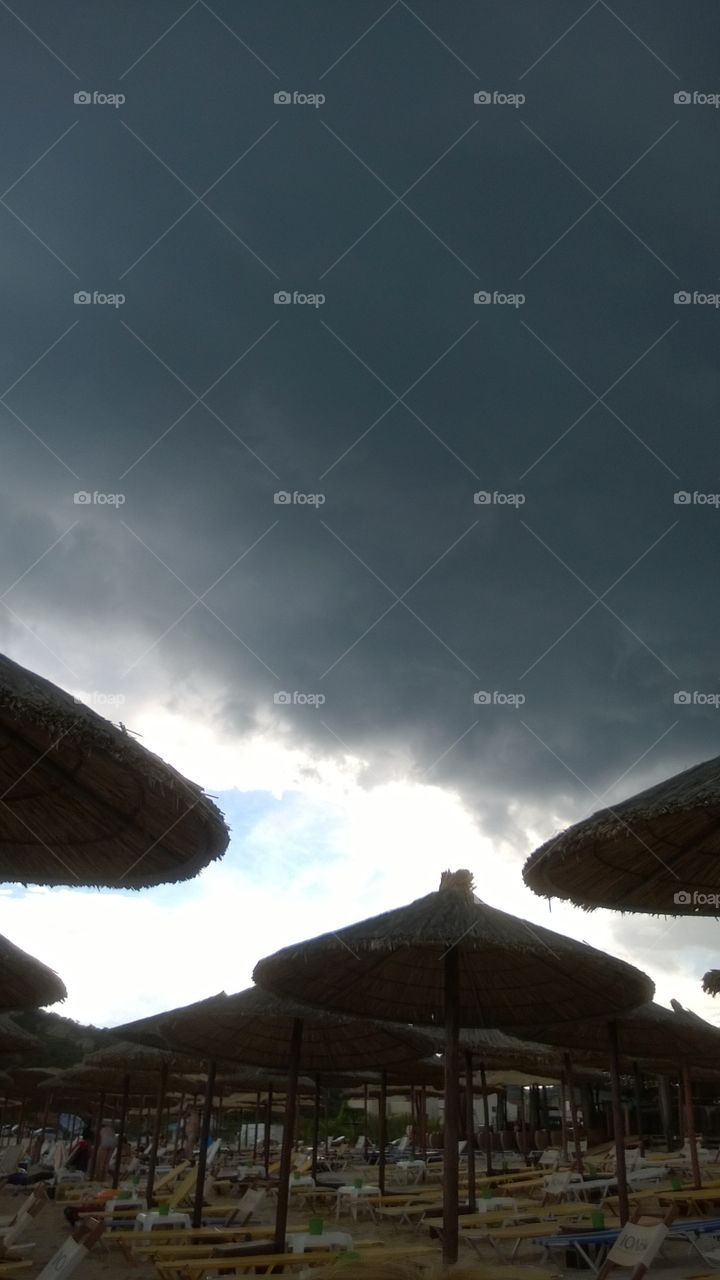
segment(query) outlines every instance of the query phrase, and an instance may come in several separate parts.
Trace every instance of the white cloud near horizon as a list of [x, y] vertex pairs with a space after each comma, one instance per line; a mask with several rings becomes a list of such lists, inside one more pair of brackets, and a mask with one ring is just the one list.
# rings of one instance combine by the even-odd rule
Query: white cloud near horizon
[[[696, 922], [616, 915], [602, 910], [590, 915], [556, 902], [551, 908], [522, 885], [521, 868], [525, 854], [551, 831], [539, 829], [539, 816], [516, 808], [516, 827], [524, 833], [525, 849], [484, 836], [458, 796], [423, 782], [401, 779], [372, 786], [362, 786], [363, 761], [318, 761], [269, 737], [241, 742], [221, 739], [204, 725], [164, 712], [148, 712], [137, 725], [145, 744], [217, 795], [233, 830], [229, 853], [190, 882], [137, 893], [70, 889], [0, 889], [1, 932], [58, 971], [69, 989], [68, 1001], [57, 1010], [80, 1021], [109, 1026], [191, 1002], [224, 989], [231, 992], [249, 984], [256, 960], [282, 946], [402, 904], [437, 888], [442, 870], [468, 866], [475, 876], [477, 895], [489, 904], [617, 954], [649, 972], [657, 984], [657, 999], [666, 1005], [672, 996], [714, 1021], [714, 1005], [700, 990], [699, 975], [713, 963], [711, 946], [697, 937]], [[564, 819], [552, 818], [551, 829]]]

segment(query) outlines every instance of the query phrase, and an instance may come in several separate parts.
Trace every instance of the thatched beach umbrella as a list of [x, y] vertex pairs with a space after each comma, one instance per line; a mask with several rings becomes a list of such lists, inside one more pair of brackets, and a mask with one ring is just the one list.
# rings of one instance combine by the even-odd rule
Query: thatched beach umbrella
[[122, 727], [118, 728], [55, 685], [0, 654], [0, 880], [37, 884], [137, 888], [189, 879], [225, 852], [229, 837], [223, 816], [203, 791], [134, 740]]
[[63, 983], [56, 973], [0, 935], [0, 1012], [8, 1012], [53, 1004], [66, 998], [67, 992]]
[[426, 1038], [403, 1026], [394, 1027], [308, 1009], [302, 1005], [280, 1000], [254, 987], [236, 994], [198, 1003], [162, 1022], [162, 1032], [169, 1044], [187, 1052], [205, 1053], [214, 1060], [223, 1059], [273, 1069], [283, 1067], [289, 1074], [278, 1195], [275, 1240], [277, 1249], [284, 1248], [286, 1228], [294, 1126], [297, 1102], [297, 1082], [299, 1071], [338, 1071], [371, 1065], [387, 1069], [427, 1054], [430, 1046]]
[[458, 1088], [460, 1027], [518, 1028], [542, 1019], [549, 1024], [566, 1022], [592, 1011], [610, 1016], [651, 997], [654, 988], [650, 979], [629, 965], [585, 945], [487, 906], [474, 898], [470, 872], [443, 873], [440, 889], [402, 908], [286, 948], [258, 963], [253, 976], [264, 988], [285, 996], [300, 996], [318, 1006], [351, 1014], [445, 1026], [444, 1217], [444, 1255], [447, 1262], [456, 1262], [458, 1239]]
[[[155, 1093], [158, 1086], [158, 1074], [150, 1070], [132, 1072], [127, 1066], [114, 1067], [81, 1064], [62, 1071], [52, 1080], [44, 1082], [41, 1088], [77, 1094], [93, 1093], [103, 1095], [103, 1100], [108, 1095], [119, 1095], [121, 1099], [120, 1113], [113, 1178], [113, 1186], [118, 1187], [121, 1162], [129, 1104], [132, 1096], [141, 1097]], [[166, 1076], [166, 1090], [179, 1093], [184, 1087], [185, 1082], [182, 1077]]]
[[615, 805], [599, 811], [544, 843], [527, 861], [523, 873], [525, 881], [538, 895], [568, 900], [587, 909], [602, 907], [623, 911], [678, 915], [720, 916], [720, 887], [718, 883], [718, 854], [720, 850], [720, 756], [679, 773]]
[[[148, 1210], [152, 1209], [155, 1174], [163, 1115], [170, 1072], [189, 1072], [198, 1070], [201, 1064], [196, 1058], [178, 1055], [171, 1052], [129, 1042], [117, 1041], [86, 1056], [84, 1061], [87, 1066], [115, 1068], [127, 1073], [132, 1087], [136, 1077], [155, 1073], [156, 1106], [147, 1178], [146, 1193]], [[119, 1159], [115, 1172], [119, 1174]]]
[[0, 1015], [0, 1055], [36, 1052], [42, 1049], [42, 1042], [35, 1036], [28, 1032], [9, 1017], [4, 1015]]
[[578, 1048], [600, 1052], [606, 1047], [610, 1062], [621, 1219], [625, 1220], [628, 1214], [627, 1191], [624, 1157], [624, 1126], [620, 1092], [620, 1053], [632, 1060], [643, 1059], [663, 1064], [669, 1061], [679, 1064], [685, 1092], [693, 1171], [696, 1186], [700, 1187], [700, 1174], [694, 1137], [694, 1126], [688, 1068], [694, 1064], [709, 1067], [720, 1061], [720, 1030], [674, 1003], [672, 1012], [655, 1003], [649, 1003], [620, 1015], [607, 1022], [594, 1019], [579, 1020], [570, 1025], [543, 1029], [543, 1035], [568, 1049]]

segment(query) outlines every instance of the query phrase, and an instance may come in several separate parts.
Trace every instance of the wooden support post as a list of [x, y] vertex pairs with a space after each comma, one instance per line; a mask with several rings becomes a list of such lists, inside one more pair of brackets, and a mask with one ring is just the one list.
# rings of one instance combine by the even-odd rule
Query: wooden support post
[[576, 1167], [578, 1174], [583, 1175], [582, 1151], [575, 1089], [574, 1085], [571, 1058], [569, 1053], [564, 1053], [564, 1063], [569, 1094], [571, 1120], [573, 1129]]
[[160, 1069], [158, 1089], [149, 1163], [146, 1190], [147, 1206], [149, 1212], [153, 1209], [153, 1195], [155, 1175], [162, 1123], [162, 1117], [168, 1078], [168, 1062], [162, 1062]]
[[459, 1036], [460, 970], [458, 948], [454, 946], [447, 951], [444, 959], [445, 1043], [444, 1066], [444, 1141], [443, 1187], [443, 1261], [446, 1266], [456, 1264], [458, 1255], [458, 1194], [459, 1160], [458, 1136], [459, 1126]]
[[285, 1251], [290, 1179], [291, 1175], [297, 1101], [298, 1080], [303, 1034], [303, 1019], [294, 1018], [290, 1048], [285, 1112], [283, 1130], [275, 1228], [274, 1245], [277, 1254]]
[[315, 1088], [313, 1122], [311, 1170], [311, 1177], [316, 1181], [317, 1175], [318, 1153], [321, 1099], [320, 1072], [315, 1077]]
[[619, 1215], [621, 1226], [625, 1225], [629, 1218], [629, 1204], [625, 1155], [625, 1138], [620, 1081], [618, 1037], [617, 1023], [611, 1020], [608, 1024], [608, 1041], [612, 1095], [612, 1109], [616, 1159], [616, 1173], [618, 1188]]
[[264, 1140], [264, 1162], [266, 1178], [269, 1174], [271, 1134], [273, 1107], [273, 1086], [272, 1081], [269, 1084], [268, 1091]]
[[493, 1171], [492, 1135], [490, 1123], [489, 1106], [486, 1075], [484, 1063], [480, 1063], [480, 1068], [484, 1121], [486, 1140], [486, 1175], [491, 1178]]
[[702, 1186], [697, 1145], [697, 1140], [695, 1126], [691, 1079], [687, 1064], [683, 1064], [682, 1071], [682, 1083], [685, 1103], [687, 1140], [689, 1144], [694, 1188], [699, 1190]]
[[476, 1207], [475, 1137], [474, 1108], [473, 1073], [473, 1052], [465, 1050], [466, 1131], [467, 1139], [468, 1202], [470, 1213], [475, 1213]]
[[386, 1183], [386, 1157], [387, 1135], [387, 1071], [382, 1069], [379, 1100], [379, 1146], [378, 1169], [378, 1183], [381, 1195], [385, 1195]]
[[199, 1149], [192, 1225], [195, 1229], [202, 1227], [205, 1176], [207, 1165], [207, 1153], [217, 1066], [216, 1059], [210, 1059], [208, 1069], [208, 1074], [199, 1141]]
[[123, 1081], [123, 1088], [119, 1128], [117, 1142], [115, 1164], [113, 1175], [112, 1185], [113, 1189], [117, 1189], [119, 1184], [123, 1149], [125, 1141], [125, 1133], [128, 1107], [130, 1078], [129, 1074], [125, 1074]]

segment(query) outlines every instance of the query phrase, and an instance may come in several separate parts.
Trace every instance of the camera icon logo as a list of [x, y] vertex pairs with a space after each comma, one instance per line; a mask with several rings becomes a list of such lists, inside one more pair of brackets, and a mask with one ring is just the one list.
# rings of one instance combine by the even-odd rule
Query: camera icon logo
[[677, 491], [674, 495], [673, 500], [676, 505], [689, 505], [691, 498], [691, 494], [687, 491]]
[[691, 294], [687, 291], [679, 291], [674, 293], [674, 303], [677, 305], [687, 305], [691, 303]]
[[692, 701], [692, 697], [690, 693], [686, 691], [679, 691], [674, 694], [673, 700], [675, 705], [689, 705]]
[[486, 691], [479, 691], [474, 694], [473, 699], [475, 705], [489, 705], [492, 700], [491, 694]]
[[86, 105], [91, 103], [92, 99], [91, 94], [87, 91], [78, 91], [74, 93], [73, 100], [75, 104]]
[[85, 305], [90, 304], [92, 300], [91, 295], [89, 292], [82, 290], [74, 293], [74, 303], [76, 304]]
[[488, 505], [491, 501], [491, 494], [487, 491], [479, 491], [474, 494], [474, 505]]
[[691, 101], [691, 94], [686, 91], [676, 91], [673, 99], [675, 104], [688, 105]]
[[287, 705], [291, 704], [292, 700], [291, 694], [285, 691], [281, 691], [274, 694], [273, 697], [274, 704], [279, 705]]
[[87, 491], [79, 491], [73, 494], [73, 503], [76, 505], [87, 505], [91, 503], [91, 494]]
[[675, 904], [685, 906], [692, 905], [692, 894], [685, 890], [679, 890], [674, 893], [673, 898]]
[[479, 91], [474, 94], [473, 100], [476, 105], [486, 105], [492, 102], [492, 94], [488, 91]]
[[479, 291], [474, 293], [474, 303], [480, 305], [487, 305], [491, 303], [492, 299], [492, 295], [487, 291]]
[[278, 91], [274, 93], [273, 100], [275, 104], [286, 105], [291, 103], [292, 99], [291, 94], [286, 91]]
[[274, 303], [280, 305], [287, 305], [291, 303], [292, 297], [288, 291], [281, 290], [274, 293]]
[[275, 505], [288, 505], [291, 501], [291, 495], [289, 491], [277, 491], [274, 495], [273, 500]]

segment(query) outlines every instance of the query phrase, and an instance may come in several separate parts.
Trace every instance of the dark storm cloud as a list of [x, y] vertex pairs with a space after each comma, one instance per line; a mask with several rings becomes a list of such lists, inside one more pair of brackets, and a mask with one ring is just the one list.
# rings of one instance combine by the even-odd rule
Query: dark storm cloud
[[[675, 491], [720, 491], [716, 451], [718, 309], [672, 301], [677, 290], [717, 291], [717, 109], [673, 101], [677, 91], [718, 93], [716, 8], [698, 1], [689, 19], [672, 3], [556, 4], [250, 4], [21, 3], [0, 12], [7, 133], [2, 166], [4, 337], [0, 353], [3, 533], [4, 647], [62, 682], [69, 662], [79, 679], [176, 704], [207, 698], [208, 714], [243, 730], [265, 721], [327, 753], [348, 749], [370, 760], [369, 779], [404, 770], [462, 790], [489, 829], [506, 829], [511, 802], [582, 812], [648, 751], [621, 790], [714, 752], [716, 710], [673, 703], [676, 691], [716, 691], [714, 574], [720, 513], [712, 504], [675, 504]], [[278, 691], [324, 694], [323, 708], [274, 705]], [[473, 103], [476, 92], [526, 95], [524, 105]], [[522, 305], [473, 303], [477, 292], [525, 295]], [[323, 304], [274, 304], [277, 291], [325, 296]], [[274, 502], [277, 491], [323, 496], [322, 505]], [[76, 92], [125, 95], [123, 104], [73, 102]], [[277, 92], [324, 95], [324, 104], [273, 102]], [[74, 304], [77, 291], [124, 296], [124, 302]], [[472, 501], [476, 491], [523, 496], [523, 504]], [[74, 504], [74, 493], [120, 495], [116, 502]], [[494, 695], [523, 695], [524, 705], [493, 704]]]

